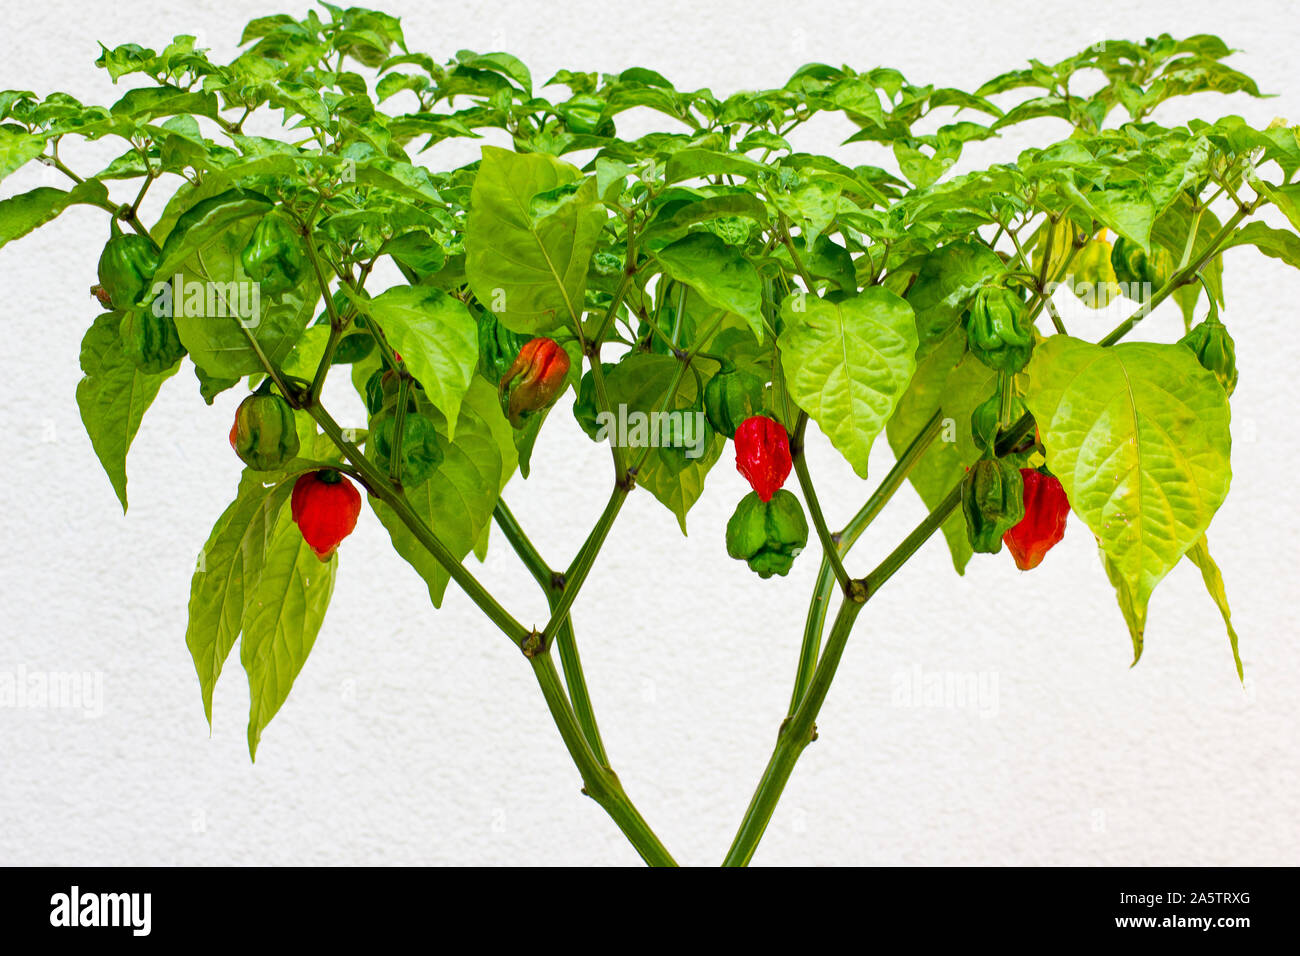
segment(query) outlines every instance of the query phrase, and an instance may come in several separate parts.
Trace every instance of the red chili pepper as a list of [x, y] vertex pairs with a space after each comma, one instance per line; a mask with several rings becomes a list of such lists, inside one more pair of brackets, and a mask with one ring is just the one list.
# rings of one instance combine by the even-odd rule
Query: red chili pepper
[[1066, 494], [1060, 481], [1054, 476], [1035, 469], [1020, 469], [1023, 482], [1024, 518], [1004, 535], [1004, 541], [1021, 571], [1031, 570], [1040, 564], [1048, 550], [1063, 538], [1070, 507]]
[[748, 418], [739, 425], [734, 436], [737, 469], [747, 480], [761, 501], [768, 502], [783, 485], [791, 470], [792, 462], [788, 435], [783, 425], [765, 416], [759, 415]]
[[521, 348], [516, 358], [500, 380], [499, 387], [503, 408], [512, 425], [517, 428], [522, 427], [524, 419], [533, 413], [548, 406], [562, 390], [570, 365], [568, 354], [553, 339], [542, 337], [529, 340]]
[[343, 539], [355, 529], [361, 506], [360, 494], [348, 480], [332, 468], [304, 474], [297, 479], [291, 497], [291, 515], [307, 543], [322, 562], [328, 560]]

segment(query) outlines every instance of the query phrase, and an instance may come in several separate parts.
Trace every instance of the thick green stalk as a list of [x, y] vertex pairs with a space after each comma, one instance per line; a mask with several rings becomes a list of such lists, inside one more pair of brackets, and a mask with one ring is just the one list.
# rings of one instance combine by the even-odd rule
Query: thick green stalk
[[[904, 482], [914, 467], [938, 435], [942, 426], [942, 411], [938, 408], [909, 445], [863, 506], [837, 536], [837, 550], [841, 556], [847, 553]], [[828, 557], [824, 555], [810, 603], [798, 667], [788, 715], [793, 715], [807, 688], [816, 666], [825, 619], [835, 579]]]
[[844, 598], [827, 641], [826, 647], [807, 692], [795, 713], [782, 724], [774, 751], [725, 860], [723, 866], [743, 866], [749, 863], [768, 824], [788, 780], [801, 753], [815, 737], [815, 720], [828, 691], [855, 620], [863, 604]]
[[544, 650], [529, 658], [550, 712], [563, 741], [583, 779], [585, 793], [596, 801], [612, 818], [646, 863], [653, 866], [676, 866], [675, 861], [628, 798], [616, 774], [598, 759], [587, 743], [565, 695], [560, 677], [548, 652]]
[[[579, 654], [571, 616], [566, 616], [555, 637], [566, 685], [575, 715], [588, 743], [601, 763], [608, 767], [609, 762], [598, 728]], [[563, 582], [542, 558], [503, 500], [499, 499], [494, 514], [498, 526], [545, 594], [549, 607], [553, 610], [563, 589]]]

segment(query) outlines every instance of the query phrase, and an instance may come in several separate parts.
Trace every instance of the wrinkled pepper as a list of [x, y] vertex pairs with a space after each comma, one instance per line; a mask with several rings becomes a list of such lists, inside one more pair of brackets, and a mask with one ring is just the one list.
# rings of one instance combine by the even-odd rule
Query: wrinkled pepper
[[305, 272], [306, 262], [302, 236], [285, 216], [273, 210], [265, 215], [257, 224], [241, 254], [241, 259], [246, 275], [260, 284], [262, 293], [273, 296], [278, 295], [296, 286]]
[[137, 305], [149, 290], [156, 270], [160, 262], [160, 252], [156, 244], [147, 236], [135, 233], [114, 234], [105, 246], [98, 263], [99, 283], [115, 310], [126, 311]]
[[800, 500], [790, 491], [782, 489], [777, 491], [766, 501], [752, 491], [742, 499], [727, 524], [726, 541], [728, 554], [733, 558], [746, 561], [749, 567], [763, 578], [787, 574], [795, 558], [804, 548], [808, 539], [809, 529]]
[[729, 438], [733, 438], [740, 424], [761, 412], [765, 383], [759, 376], [745, 370], [733, 368], [718, 373], [706, 383], [704, 390], [704, 407], [709, 423], [715, 431]]
[[1150, 256], [1134, 241], [1120, 237], [1113, 246], [1111, 260], [1117, 281], [1126, 286], [1129, 298], [1140, 302], [1167, 283], [1176, 270], [1177, 264], [1172, 254], [1161, 246], [1153, 246]]
[[1044, 470], [1023, 468], [1019, 470], [1023, 486], [1024, 515], [1022, 520], [1004, 534], [1003, 539], [1020, 571], [1031, 570], [1039, 565], [1048, 551], [1063, 538], [1070, 509], [1066, 494], [1060, 480]]
[[230, 444], [242, 461], [252, 469], [260, 471], [272, 471], [298, 455], [300, 445], [293, 410], [282, 397], [268, 392], [247, 396], [237, 408], [230, 434]]
[[150, 374], [158, 374], [172, 367], [188, 353], [181, 341], [174, 321], [170, 315], [158, 315], [150, 307], [127, 312], [122, 318], [119, 328], [120, 339], [125, 353], [141, 371]]
[[330, 468], [302, 474], [295, 483], [291, 497], [291, 515], [307, 544], [321, 561], [327, 561], [343, 539], [354, 530], [361, 508], [361, 497], [356, 488], [337, 471]]
[[791, 470], [792, 462], [788, 435], [784, 426], [769, 417], [756, 415], [743, 421], [734, 434], [737, 470], [747, 479], [760, 501], [768, 502], [783, 485]]
[[[427, 416], [416, 410], [409, 410], [404, 418], [400, 456], [400, 481], [409, 488], [422, 484], [444, 460], [444, 451], [433, 421]], [[381, 468], [386, 471], [390, 465], [396, 425], [396, 414], [391, 410], [385, 410], [370, 422], [370, 438], [374, 451], [374, 457]]]
[[499, 381], [499, 394], [503, 410], [513, 427], [517, 429], [524, 427], [527, 418], [550, 405], [563, 389], [570, 363], [567, 353], [553, 339], [541, 337], [532, 339], [523, 345], [514, 361]]
[[1019, 468], [1010, 461], [986, 456], [968, 470], [961, 486], [961, 502], [966, 521], [968, 540], [976, 553], [997, 553], [1001, 550], [1003, 535], [1021, 521], [1024, 516], [1023, 483]]
[[967, 321], [967, 338], [970, 351], [988, 368], [1011, 373], [1020, 372], [1028, 362], [1033, 346], [1033, 331], [1027, 319], [1025, 304], [1015, 292], [1009, 289], [989, 286], [981, 289], [972, 303]]
[[1214, 374], [1229, 396], [1234, 392], [1238, 379], [1235, 356], [1235, 344], [1225, 325], [1214, 316], [1194, 326], [1179, 342], [1191, 349], [1202, 366]]

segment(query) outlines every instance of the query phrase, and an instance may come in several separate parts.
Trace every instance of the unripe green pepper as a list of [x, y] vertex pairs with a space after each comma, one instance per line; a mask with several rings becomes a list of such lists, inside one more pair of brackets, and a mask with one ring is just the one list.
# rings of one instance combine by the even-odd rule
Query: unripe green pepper
[[114, 235], [105, 246], [98, 264], [99, 282], [115, 310], [126, 311], [138, 304], [150, 287], [156, 270], [160, 262], [160, 251], [149, 236], [133, 233]]
[[1026, 318], [1025, 304], [1013, 290], [989, 286], [980, 290], [972, 303], [967, 321], [967, 337], [970, 350], [983, 364], [993, 369], [1012, 373], [1019, 372], [1028, 362], [1033, 346], [1033, 332]]
[[1202, 366], [1214, 374], [1230, 397], [1239, 379], [1235, 361], [1235, 344], [1226, 327], [1213, 316], [1192, 328], [1179, 342], [1193, 351]]
[[499, 322], [494, 314], [482, 309], [477, 318], [479, 353], [479, 371], [491, 381], [499, 381], [513, 362], [524, 344], [528, 341], [528, 337], [514, 332]]
[[1004, 534], [1018, 524], [1024, 516], [1023, 481], [1019, 468], [1013, 462], [985, 456], [967, 472], [961, 487], [961, 502], [966, 521], [968, 538], [973, 550], [978, 553], [997, 553], [1001, 550]]
[[698, 397], [691, 406], [679, 410], [671, 416], [663, 419], [667, 424], [659, 436], [659, 460], [674, 474], [680, 473], [686, 466], [695, 461], [699, 461], [713, 440], [714, 434], [705, 414], [702, 400]]
[[230, 433], [230, 444], [242, 461], [252, 469], [260, 471], [272, 471], [298, 455], [300, 445], [293, 410], [282, 397], [269, 393], [248, 395], [238, 407]]
[[1121, 237], [1116, 241], [1111, 254], [1111, 261], [1117, 281], [1128, 289], [1129, 297], [1135, 301], [1143, 301], [1147, 296], [1166, 285], [1178, 266], [1172, 254], [1162, 247], [1154, 246], [1150, 256], [1136, 243]]
[[122, 318], [119, 333], [124, 352], [141, 371], [150, 374], [158, 374], [172, 367], [188, 353], [180, 340], [176, 325], [170, 315], [159, 315], [151, 308], [128, 311]]
[[580, 94], [555, 107], [557, 114], [561, 117], [572, 132], [579, 134], [599, 134], [603, 127], [608, 126], [603, 119], [603, 112], [607, 104], [603, 99], [589, 94]]
[[733, 368], [719, 373], [709, 380], [704, 389], [704, 409], [710, 424], [715, 431], [729, 438], [733, 438], [740, 424], [761, 411], [765, 384], [759, 376], [747, 371]]
[[726, 528], [727, 553], [733, 558], [746, 561], [749, 567], [763, 578], [788, 574], [794, 559], [807, 544], [809, 529], [800, 500], [790, 490], [780, 489], [766, 503], [754, 492], [748, 493], [738, 505]]
[[286, 217], [273, 210], [259, 221], [241, 255], [244, 270], [249, 277], [260, 284], [263, 293], [274, 297], [296, 286], [304, 274], [306, 264], [302, 237]]
[[[404, 418], [401, 447], [400, 482], [409, 489], [424, 482], [443, 461], [444, 453], [432, 419], [417, 411], [409, 410]], [[374, 452], [373, 456], [382, 469], [387, 470], [391, 459], [396, 423], [395, 412], [386, 410], [370, 421], [370, 443]]]
[[[976, 446], [982, 450], [988, 450], [994, 446], [1000, 432], [1001, 396], [995, 392], [991, 397], [979, 405], [972, 414], [971, 419], [972, 438]], [[1025, 413], [1026, 407], [1022, 398], [1018, 396], [1012, 396], [1008, 424], [1016, 421]]]

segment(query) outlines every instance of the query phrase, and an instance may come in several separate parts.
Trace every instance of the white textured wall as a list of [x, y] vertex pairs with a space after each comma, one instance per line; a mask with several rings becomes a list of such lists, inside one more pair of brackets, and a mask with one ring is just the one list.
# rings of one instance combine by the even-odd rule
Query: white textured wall
[[[210, 740], [183, 637], [191, 562], [238, 479], [225, 437], [235, 395], [204, 408], [188, 368], [163, 388], [129, 456], [131, 515], [124, 520], [77, 419], [78, 341], [96, 311], [86, 294], [106, 225], [100, 212], [78, 208], [32, 238], [0, 250], [1, 394], [5, 445], [0, 673], [77, 670], [102, 674], [103, 708], [98, 719], [67, 710], [0, 709], [0, 864], [631, 863], [636, 857], [579, 786], [522, 658], [454, 590], [438, 613], [369, 513], [343, 549], [337, 590], [317, 646], [252, 766], [245, 747], [246, 684], [234, 659], [217, 693]], [[1155, 593], [1144, 661], [1131, 671], [1129, 639], [1087, 532], [1079, 521], [1036, 574], [1020, 576], [1006, 555], [974, 561], [964, 580], [953, 575], [943, 543], [933, 540], [863, 614], [819, 723], [822, 735], [800, 764], [756, 860], [762, 863], [1295, 864], [1300, 665], [1295, 623], [1297, 306], [1300, 275], [1245, 248], [1227, 254], [1227, 320], [1238, 340], [1241, 384], [1234, 398], [1234, 486], [1209, 536], [1226, 578], [1249, 678], [1238, 685], [1219, 617], [1191, 566], [1180, 566]], [[762, 582], [724, 554], [722, 526], [745, 488], [727, 455], [690, 518], [691, 537], [645, 492], [631, 499], [575, 611], [606, 740], [627, 788], [683, 863], [719, 861], [765, 761], [786, 702], [816, 554], [805, 555], [789, 578]], [[1033, 56], [1052, 61], [1109, 35], [1220, 32], [1275, 100], [1181, 100], [1156, 118], [1238, 112], [1262, 124], [1275, 114], [1300, 118], [1296, 20], [1288, 4], [1255, 0], [1241, 19], [1218, 3], [788, 4], [717, 1], [662, 4], [567, 3], [395, 4], [412, 47], [446, 56], [461, 48], [512, 50], [542, 79], [558, 68], [655, 67], [684, 88], [778, 85], [803, 61], [898, 66], [912, 81], [970, 87]], [[0, 86], [60, 89], [103, 103], [115, 94], [92, 64], [96, 40], [164, 45], [173, 33], [194, 32], [224, 56], [246, 19], [305, 2], [85, 3], [8, 4], [0, 54]], [[507, 498], [556, 565], [572, 556], [604, 500], [608, 458], [559, 412], [544, 433], [530, 482], [512, 481]], [[918, 683], [980, 674], [994, 693], [981, 708], [902, 707], [894, 692]], [[819, 441], [809, 455], [833, 523], [843, 521], [870, 490]], [[497, 537], [482, 577], [505, 588], [523, 619], [541, 623], [543, 603]], [[910, 489], [860, 546], [851, 567], [863, 572], [923, 515]], [[971, 150], [980, 163], [1012, 158], [1026, 139]], [[4, 195], [52, 180], [34, 168], [3, 184]], [[834, 151], [838, 128], [817, 127], [806, 147]], [[1060, 133], [1048, 122], [1017, 132], [1044, 142]], [[865, 144], [838, 155], [873, 162]]]

